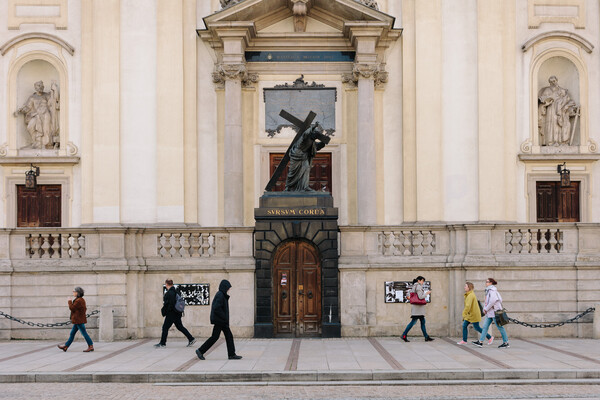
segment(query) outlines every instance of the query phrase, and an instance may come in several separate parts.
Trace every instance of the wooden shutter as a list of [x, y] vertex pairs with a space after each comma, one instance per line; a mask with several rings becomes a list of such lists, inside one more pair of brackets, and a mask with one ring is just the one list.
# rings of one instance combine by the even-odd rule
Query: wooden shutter
[[537, 222], [558, 222], [557, 210], [556, 187], [556, 182], [536, 182], [536, 188]]
[[580, 222], [579, 208], [580, 201], [579, 196], [579, 182], [572, 182], [569, 187], [559, 187], [559, 193], [558, 222]]
[[39, 203], [37, 189], [26, 189], [24, 185], [17, 185], [17, 227], [39, 227]]

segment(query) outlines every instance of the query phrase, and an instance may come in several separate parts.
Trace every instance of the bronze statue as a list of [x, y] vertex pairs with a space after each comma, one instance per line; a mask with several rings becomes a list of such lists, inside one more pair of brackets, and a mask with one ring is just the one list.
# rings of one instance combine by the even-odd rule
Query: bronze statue
[[330, 137], [323, 133], [323, 129], [319, 123], [311, 124], [316, 115], [312, 110], [303, 122], [286, 111], [281, 109], [280, 116], [292, 123], [297, 128], [297, 133], [281, 161], [272, 176], [264, 190], [267, 192], [271, 191], [275, 185], [289, 161], [290, 165], [287, 177], [285, 191], [302, 192], [310, 192], [314, 190], [309, 187], [309, 180], [312, 161], [317, 151], [323, 148], [330, 141]]
[[290, 147], [290, 161], [288, 173], [286, 181], [285, 191], [303, 192], [306, 191], [314, 191], [309, 185], [310, 172], [312, 165], [312, 161], [317, 152], [330, 142], [330, 138], [323, 134], [323, 129], [318, 122], [313, 124], [303, 132], [300, 138]]

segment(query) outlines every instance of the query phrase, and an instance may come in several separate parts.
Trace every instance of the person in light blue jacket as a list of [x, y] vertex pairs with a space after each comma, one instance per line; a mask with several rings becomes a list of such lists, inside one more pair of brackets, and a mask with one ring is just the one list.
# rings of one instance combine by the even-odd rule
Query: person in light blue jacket
[[483, 341], [492, 322], [495, 324], [501, 334], [503, 342], [498, 348], [510, 348], [505, 327], [498, 325], [495, 316], [495, 311], [503, 309], [502, 304], [502, 298], [496, 289], [497, 281], [491, 277], [486, 280], [485, 299], [483, 310], [485, 316], [481, 333], [479, 340], [473, 342], [474, 346], [482, 347]]

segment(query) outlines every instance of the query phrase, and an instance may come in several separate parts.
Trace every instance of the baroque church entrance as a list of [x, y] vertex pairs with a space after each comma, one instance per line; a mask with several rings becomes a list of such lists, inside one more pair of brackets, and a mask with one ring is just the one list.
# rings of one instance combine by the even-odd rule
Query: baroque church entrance
[[275, 253], [273, 265], [274, 313], [275, 336], [292, 336], [296, 337], [321, 335], [321, 268], [320, 257], [315, 246], [307, 242], [298, 240], [292, 240], [281, 244]]

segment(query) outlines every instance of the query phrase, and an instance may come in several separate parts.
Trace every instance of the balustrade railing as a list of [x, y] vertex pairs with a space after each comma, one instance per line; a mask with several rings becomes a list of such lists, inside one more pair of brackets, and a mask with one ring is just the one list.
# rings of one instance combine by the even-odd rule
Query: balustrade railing
[[516, 229], [508, 229], [505, 233], [505, 251], [512, 254], [519, 253], [560, 253], [563, 248], [563, 232], [559, 229], [514, 228]]
[[25, 251], [26, 257], [31, 258], [51, 259], [52, 258], [80, 258], [86, 256], [86, 245], [85, 236], [81, 234], [71, 233], [43, 233], [38, 234], [28, 234], [25, 238]]
[[432, 255], [436, 249], [436, 234], [430, 230], [404, 230], [402, 231], [385, 231], [379, 234], [378, 238], [380, 254], [387, 256], [405, 256]]
[[217, 250], [216, 240], [214, 235], [210, 233], [204, 233], [196, 232], [194, 233], [161, 233], [157, 235], [157, 246], [158, 256], [165, 258], [173, 258], [180, 257], [184, 258], [195, 257], [210, 257], [215, 255]]

